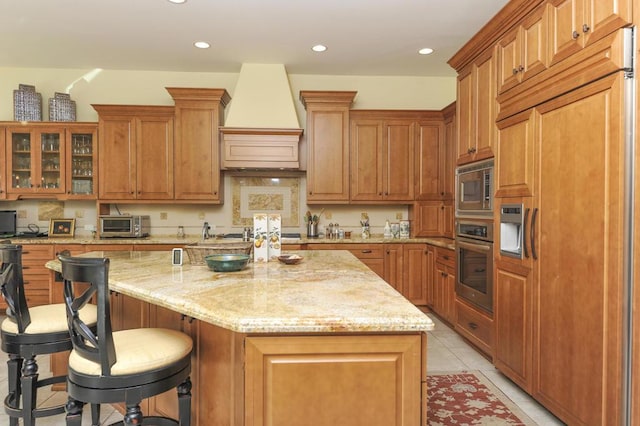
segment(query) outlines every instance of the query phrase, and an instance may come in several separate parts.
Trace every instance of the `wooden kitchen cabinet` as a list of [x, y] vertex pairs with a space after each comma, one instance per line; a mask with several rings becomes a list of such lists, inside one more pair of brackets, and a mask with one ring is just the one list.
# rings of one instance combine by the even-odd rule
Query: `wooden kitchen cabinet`
[[551, 64], [553, 65], [571, 56], [587, 46], [620, 28], [630, 25], [632, 21], [632, 0], [549, 0], [549, 20], [550, 26], [549, 37]]
[[404, 267], [403, 244], [383, 244], [384, 256], [384, 280], [400, 293], [404, 295], [404, 281], [403, 276]]
[[223, 182], [221, 177], [220, 140], [219, 129], [224, 123], [224, 107], [232, 100], [225, 89], [196, 88], [166, 88], [174, 100], [175, 106], [174, 176], [175, 180], [174, 194], [176, 200], [204, 201], [219, 204], [224, 202]]
[[519, 25], [500, 40], [497, 45], [497, 73], [498, 83], [497, 94], [502, 93], [546, 69], [548, 65], [548, 8], [547, 4], [542, 4]]
[[448, 200], [446, 201], [417, 201], [409, 206], [409, 218], [412, 224], [412, 233], [414, 237], [437, 237], [454, 238], [454, 200]]
[[23, 125], [14, 122], [0, 124], [7, 127], [0, 130], [6, 146], [1, 155], [0, 159], [6, 158], [6, 162], [0, 161], [1, 164], [6, 164], [6, 174], [0, 178], [0, 197], [13, 199], [24, 196], [60, 199], [96, 199], [97, 159], [96, 151], [97, 135], [97, 123], [30, 123]]
[[[422, 343], [419, 335], [392, 336], [377, 335], [365, 336], [326, 336], [246, 337], [245, 388], [245, 426], [259, 426], [273, 424], [309, 425], [328, 426], [345, 419], [351, 418], [354, 412], [358, 412], [359, 424], [385, 426], [418, 425], [422, 409], [419, 405], [421, 390], [422, 364], [425, 360], [421, 351]], [[333, 401], [329, 406], [319, 407], [315, 401], [327, 399]], [[365, 400], [359, 396], [364, 392], [370, 397]], [[344, 375], [358, 379], [344, 381]], [[304, 377], [304, 386], [300, 386], [300, 377]]]
[[464, 299], [456, 298], [453, 313], [455, 326], [455, 330], [488, 356], [491, 357], [493, 353], [493, 319], [485, 312], [475, 307], [468, 303]]
[[307, 156], [307, 204], [349, 204], [350, 194], [349, 126], [350, 120], [350, 107], [357, 92], [353, 91], [300, 91], [300, 99], [307, 111], [306, 128]]
[[164, 106], [93, 105], [99, 116], [99, 197], [103, 200], [169, 200], [174, 198], [173, 174], [174, 154], [173, 133], [174, 107]]
[[50, 279], [51, 275], [49, 270], [44, 266], [46, 262], [54, 258], [54, 245], [50, 244], [22, 244], [23, 249], [22, 254], [23, 274], [27, 304], [30, 307], [49, 304], [50, 296], [49, 298]]
[[433, 250], [429, 250], [427, 245], [423, 243], [404, 243], [402, 246], [402, 266], [403, 289], [402, 294], [411, 302], [415, 305], [421, 306], [425, 306], [429, 304], [428, 284], [433, 279], [434, 257]]
[[497, 141], [494, 178], [495, 198], [514, 197], [531, 197], [535, 194], [534, 182], [536, 148], [535, 144], [536, 136], [536, 123], [540, 115], [532, 109], [502, 120], [498, 124], [498, 137]]
[[400, 119], [384, 117], [385, 112], [365, 111], [352, 111], [351, 126], [351, 198], [352, 202], [363, 202], [414, 201], [415, 142], [416, 122], [410, 119]]
[[496, 78], [494, 48], [489, 48], [458, 73], [456, 114], [457, 126], [457, 164], [463, 164], [478, 161], [482, 159], [493, 157], [492, 147], [496, 131], [495, 125], [496, 109]]
[[17, 198], [23, 195], [30, 195], [47, 196], [54, 198], [65, 193], [65, 160], [66, 138], [65, 127], [52, 124], [21, 126], [17, 123], [12, 126], [6, 127], [6, 169], [7, 191], [9, 198]]
[[446, 321], [455, 325], [455, 279], [456, 275], [455, 268], [455, 252], [452, 250], [436, 247], [435, 252], [435, 262], [433, 284], [433, 302], [432, 307], [433, 311]]
[[526, 391], [531, 393], [533, 360], [533, 323], [532, 297], [533, 293], [533, 274], [532, 269], [507, 259], [499, 259], [495, 261], [494, 300], [494, 344], [493, 361], [495, 366], [504, 374]]

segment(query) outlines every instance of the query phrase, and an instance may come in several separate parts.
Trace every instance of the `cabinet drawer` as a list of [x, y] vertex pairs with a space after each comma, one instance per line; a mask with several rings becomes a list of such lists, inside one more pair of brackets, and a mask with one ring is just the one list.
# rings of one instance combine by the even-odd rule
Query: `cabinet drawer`
[[455, 269], [456, 258], [455, 255], [455, 251], [438, 247], [436, 249], [436, 262], [444, 264], [449, 266]]
[[492, 354], [493, 334], [493, 320], [465, 303], [458, 300], [456, 302], [456, 322], [455, 329], [463, 336], [472, 342], [481, 350], [490, 355]]
[[23, 245], [23, 262], [28, 259], [44, 259], [48, 261], [52, 259], [54, 254], [53, 249], [53, 245], [45, 244], [39, 245], [34, 244], [30, 245]]
[[307, 250], [348, 250], [358, 258], [361, 259], [383, 259], [383, 244], [359, 244], [348, 243], [344, 244], [307, 244]]

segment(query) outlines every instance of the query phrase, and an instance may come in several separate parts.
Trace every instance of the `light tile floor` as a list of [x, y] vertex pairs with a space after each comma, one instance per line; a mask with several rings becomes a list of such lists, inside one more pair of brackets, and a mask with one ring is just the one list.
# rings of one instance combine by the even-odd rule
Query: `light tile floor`
[[[478, 370], [483, 374], [529, 416], [539, 425], [550, 426], [563, 424], [534, 400], [504, 376], [488, 361], [463, 339], [449, 327], [435, 316], [430, 314], [436, 325], [434, 330], [428, 333], [427, 372], [450, 372], [472, 370]], [[63, 392], [53, 392], [48, 388], [39, 388], [38, 397], [38, 404], [49, 406], [64, 403], [67, 395]], [[109, 405], [102, 405], [101, 410], [101, 424], [110, 424], [121, 420], [122, 416]], [[4, 399], [7, 387], [7, 377], [4, 354], [0, 353], [0, 393]], [[36, 420], [38, 426], [59, 426], [64, 425], [64, 413], [60, 415]], [[41, 378], [50, 376], [49, 356], [40, 356], [38, 361]], [[90, 425], [90, 406], [85, 406], [83, 418], [83, 425]], [[9, 417], [0, 409], [0, 425], [9, 425]]]
[[453, 330], [434, 315], [429, 314], [436, 325], [434, 330], [428, 333], [427, 348], [427, 372], [450, 372], [470, 370], [478, 370], [510, 399], [537, 424], [546, 426], [561, 425], [564, 424], [502, 374], [486, 359]]

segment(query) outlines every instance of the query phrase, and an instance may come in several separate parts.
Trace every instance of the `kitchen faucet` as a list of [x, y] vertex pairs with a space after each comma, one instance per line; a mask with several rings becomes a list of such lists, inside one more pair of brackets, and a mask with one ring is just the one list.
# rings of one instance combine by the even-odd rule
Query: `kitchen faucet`
[[205, 240], [210, 238], [211, 237], [209, 233], [210, 227], [208, 223], [209, 222], [204, 222], [202, 230], [202, 239]]

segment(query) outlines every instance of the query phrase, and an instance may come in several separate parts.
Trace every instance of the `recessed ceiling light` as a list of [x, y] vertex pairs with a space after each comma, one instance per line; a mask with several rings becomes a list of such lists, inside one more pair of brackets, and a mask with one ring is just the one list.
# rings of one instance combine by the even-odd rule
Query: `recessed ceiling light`
[[312, 50], [316, 52], [323, 52], [327, 50], [327, 47], [323, 45], [319, 44], [312, 47]]
[[176, 4], [182, 4], [186, 2], [188, 0], [167, 0], [170, 2]]
[[201, 49], [206, 49], [210, 47], [210, 44], [204, 41], [198, 41], [194, 43], [194, 46]]
[[423, 48], [419, 50], [418, 53], [422, 55], [428, 55], [432, 53], [433, 53], [434, 50], [431, 48]]

